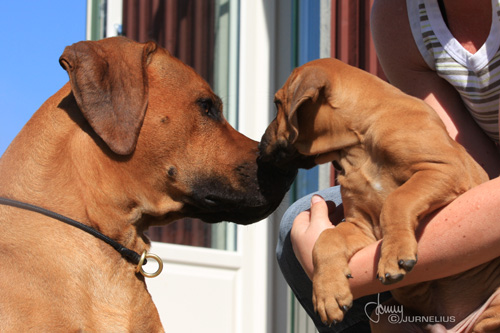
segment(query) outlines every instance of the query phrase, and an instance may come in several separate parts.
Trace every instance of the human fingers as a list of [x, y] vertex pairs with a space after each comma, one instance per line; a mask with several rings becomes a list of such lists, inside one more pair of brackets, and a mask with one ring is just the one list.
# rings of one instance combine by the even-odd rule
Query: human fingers
[[314, 196], [311, 200], [311, 209], [301, 213], [295, 218], [290, 235], [293, 249], [296, 257], [309, 277], [311, 278], [314, 270], [312, 259], [312, 250], [316, 241], [321, 233], [325, 229], [334, 227], [330, 222], [328, 215], [328, 204], [320, 196]]
[[336, 208], [335, 203], [331, 202], [332, 201], [326, 202], [320, 195], [313, 195], [311, 199], [310, 218], [310, 224], [309, 228], [316, 228], [322, 230], [332, 227], [330, 217], [335, 215]]
[[296, 239], [308, 234], [318, 234], [326, 228], [331, 227], [330, 217], [338, 215], [335, 203], [331, 201], [326, 202], [321, 196], [313, 195], [311, 199], [311, 209], [301, 212], [294, 220], [291, 232], [292, 240]]

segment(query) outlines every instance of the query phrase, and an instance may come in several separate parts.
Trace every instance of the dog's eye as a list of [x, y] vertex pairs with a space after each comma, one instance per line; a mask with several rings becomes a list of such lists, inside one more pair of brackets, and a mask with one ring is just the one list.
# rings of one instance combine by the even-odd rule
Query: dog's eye
[[282, 106], [282, 101], [278, 99], [275, 99], [274, 102], [275, 108], [278, 109]]
[[215, 106], [213, 101], [211, 100], [213, 99], [206, 98], [202, 98], [197, 101], [199, 106], [201, 107], [203, 113], [207, 116], [216, 120], [220, 120], [220, 113], [219, 109]]
[[211, 100], [209, 99], [201, 99], [199, 102], [199, 104], [205, 114], [210, 116], [213, 111], [213, 104]]

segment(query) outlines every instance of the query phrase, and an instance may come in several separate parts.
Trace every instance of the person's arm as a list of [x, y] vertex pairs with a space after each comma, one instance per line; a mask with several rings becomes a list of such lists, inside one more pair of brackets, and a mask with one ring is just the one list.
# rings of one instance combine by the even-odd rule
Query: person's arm
[[350, 280], [354, 296], [358, 297], [416, 283], [450, 276], [470, 269], [500, 256], [500, 177], [476, 187], [465, 193], [422, 224], [417, 233], [418, 241], [418, 263], [410, 273], [400, 283], [384, 286], [376, 279], [377, 264], [379, 256], [379, 242], [360, 251], [353, 256], [349, 264], [354, 278]]
[[[456, 274], [467, 270], [500, 256], [500, 177], [478, 186], [465, 193], [433, 216], [423, 221], [421, 226], [417, 232], [418, 242], [418, 263], [411, 272], [406, 275], [402, 281], [391, 285], [383, 285], [376, 277], [380, 240], [359, 251], [351, 258], [349, 265], [353, 278], [349, 280], [354, 297], [356, 298], [420, 282], [437, 279]], [[333, 227], [328, 217], [329, 211], [325, 202], [316, 196], [312, 202], [311, 211], [307, 211], [298, 215], [294, 222], [291, 234], [291, 238], [295, 254], [310, 278], [313, 276], [312, 251], [315, 242], [321, 232], [327, 228]]]

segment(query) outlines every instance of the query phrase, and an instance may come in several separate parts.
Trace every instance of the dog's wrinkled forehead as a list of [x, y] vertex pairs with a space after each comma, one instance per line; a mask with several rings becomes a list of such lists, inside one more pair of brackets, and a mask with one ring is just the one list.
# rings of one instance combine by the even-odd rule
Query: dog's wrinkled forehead
[[302, 81], [304, 81], [307, 74], [304, 70], [300, 71], [297, 69], [295, 69], [290, 77], [288, 81], [288, 93], [291, 97], [295, 95], [300, 94], [299, 88], [300, 88]]
[[275, 102], [277, 101], [289, 107], [297, 100], [305, 96], [314, 97], [317, 91], [327, 86], [329, 81], [324, 69], [319, 66], [307, 66], [297, 68], [293, 71], [283, 86], [275, 95]]
[[274, 98], [274, 103], [276, 106], [278, 112], [281, 111], [285, 112], [286, 115], [289, 111], [293, 96], [296, 95], [297, 91], [299, 85], [297, 84], [299, 80], [295, 80], [299, 75], [299, 74], [296, 68], [291, 74], [288, 79], [280, 89], [275, 93]]

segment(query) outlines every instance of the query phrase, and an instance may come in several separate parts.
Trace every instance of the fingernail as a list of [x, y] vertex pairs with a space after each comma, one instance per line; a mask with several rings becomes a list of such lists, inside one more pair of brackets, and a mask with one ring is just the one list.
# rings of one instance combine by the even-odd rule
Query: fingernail
[[314, 204], [322, 201], [324, 199], [321, 196], [317, 195], [313, 195], [311, 199], [311, 203]]

